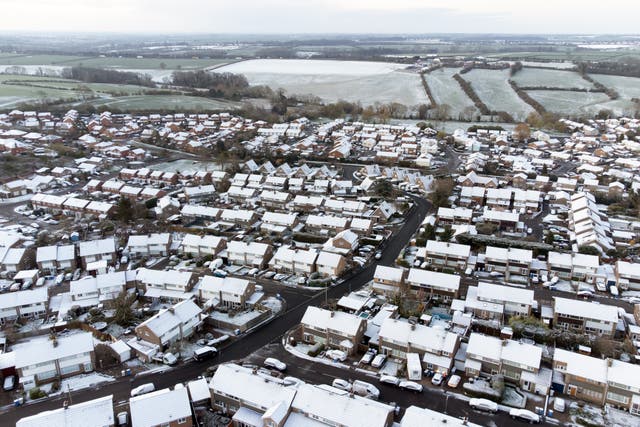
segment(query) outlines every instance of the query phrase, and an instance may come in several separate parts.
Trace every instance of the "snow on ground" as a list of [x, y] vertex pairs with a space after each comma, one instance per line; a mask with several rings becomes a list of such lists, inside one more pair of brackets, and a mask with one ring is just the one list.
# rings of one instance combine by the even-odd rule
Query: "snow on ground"
[[507, 386], [505, 389], [501, 403], [505, 405], [510, 407], [521, 408], [525, 408], [527, 401], [527, 397], [513, 387]]
[[283, 302], [278, 299], [274, 297], [269, 297], [262, 301], [261, 304], [266, 307], [270, 308], [274, 314], [279, 313], [283, 308], [282, 303]]
[[405, 64], [345, 61], [259, 59], [240, 62], [223, 67], [215, 71], [244, 74], [252, 85], [267, 85], [274, 89], [283, 88], [287, 93], [301, 95], [310, 94], [319, 97], [326, 102], [334, 102], [340, 100], [360, 102], [364, 105], [370, 105], [379, 102], [383, 103], [396, 102], [409, 106], [429, 103], [418, 73], [404, 72]]
[[67, 379], [62, 380], [60, 390], [64, 392], [78, 390], [93, 387], [97, 385], [102, 383], [115, 381], [115, 378], [110, 376], [94, 372], [94, 373], [82, 375], [75, 376]]

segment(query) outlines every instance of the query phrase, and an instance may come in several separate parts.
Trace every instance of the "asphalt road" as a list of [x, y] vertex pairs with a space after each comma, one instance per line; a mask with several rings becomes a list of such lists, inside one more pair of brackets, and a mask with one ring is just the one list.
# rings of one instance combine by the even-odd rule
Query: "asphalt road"
[[[406, 195], [414, 200], [414, 205], [407, 213], [405, 223], [387, 242], [380, 260], [369, 264], [354, 276], [325, 291], [317, 292], [307, 299], [297, 300], [292, 304], [289, 300], [285, 312], [270, 322], [252, 331], [242, 338], [221, 349], [216, 359], [208, 363], [191, 362], [160, 372], [151, 373], [134, 377], [125, 377], [103, 385], [70, 393], [70, 394], [27, 404], [17, 408], [3, 408], [1, 425], [14, 425], [20, 418], [61, 407], [63, 401], [71, 397], [71, 403], [79, 403], [112, 394], [116, 405], [124, 404], [129, 398], [131, 389], [141, 384], [153, 382], [157, 389], [168, 387], [194, 379], [201, 375], [210, 365], [242, 359], [270, 344], [279, 342], [284, 334], [299, 323], [307, 307], [321, 305], [325, 298], [338, 298], [346, 293], [360, 288], [372, 280], [377, 264], [392, 265], [400, 253], [420, 226], [432, 206], [427, 200], [411, 195]], [[423, 406], [438, 409], [436, 402], [432, 407], [430, 402], [423, 402]], [[287, 290], [287, 295], [296, 290]]]

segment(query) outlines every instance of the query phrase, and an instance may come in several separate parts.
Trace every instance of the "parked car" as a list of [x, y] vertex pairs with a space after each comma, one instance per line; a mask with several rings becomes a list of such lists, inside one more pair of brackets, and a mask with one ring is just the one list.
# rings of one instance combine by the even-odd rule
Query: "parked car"
[[128, 426], [128, 412], [124, 411], [117, 414], [118, 427], [121, 427]]
[[386, 361], [386, 355], [381, 354], [377, 354], [379, 355], [376, 355], [371, 363], [371, 366], [377, 369], [381, 368], [384, 364]]
[[561, 413], [564, 413], [566, 409], [566, 403], [564, 399], [563, 398], [555, 397], [553, 403], [553, 407], [554, 411]]
[[452, 375], [448, 381], [447, 383], [448, 387], [453, 388], [457, 388], [461, 381], [461, 377], [457, 375]]
[[334, 361], [338, 361], [342, 362], [346, 361], [347, 357], [347, 355], [345, 352], [340, 350], [332, 349], [325, 352], [326, 357]]
[[509, 414], [513, 419], [517, 419], [521, 421], [527, 422], [531, 424], [536, 423], [536, 424], [540, 422], [540, 416], [529, 410], [516, 408], [512, 408], [509, 413]]
[[268, 358], [264, 360], [264, 365], [282, 372], [286, 370], [287, 369], [287, 365], [277, 359], [273, 358]]
[[155, 387], [153, 383], [147, 383], [139, 386], [131, 390], [131, 397], [133, 397], [141, 395], [155, 391]]
[[420, 393], [423, 391], [423, 386], [420, 384], [416, 382], [406, 380], [408, 381], [402, 381], [398, 384], [400, 388], [411, 391], [415, 392]]
[[4, 378], [3, 389], [5, 391], [10, 391], [14, 389], [15, 385], [15, 377], [14, 375], [10, 375]]
[[202, 361], [213, 357], [217, 354], [217, 349], [214, 347], [208, 346], [204, 346], [195, 350], [193, 356], [194, 360], [198, 361]]
[[355, 380], [352, 384], [352, 391], [356, 394], [362, 396], [371, 398], [377, 400], [380, 394], [379, 389], [372, 384], [359, 380]]
[[498, 404], [490, 400], [481, 398], [473, 398], [469, 400], [469, 405], [474, 409], [492, 413], [496, 413], [498, 410]]
[[443, 380], [444, 379], [442, 374], [440, 373], [435, 373], [431, 381], [434, 385], [438, 386], [442, 384]]
[[383, 383], [395, 386], [398, 386], [400, 383], [400, 379], [394, 376], [390, 375], [381, 375], [379, 379], [380, 382]]
[[351, 383], [348, 381], [343, 379], [337, 378], [333, 380], [332, 385], [332, 386], [341, 390], [347, 391], [351, 391]]
[[382, 253], [381, 251], [377, 251], [374, 256], [375, 260], [380, 260], [382, 257]]
[[363, 356], [360, 361], [361, 364], [370, 364], [376, 355], [377, 353], [375, 350], [371, 349], [369, 349]]

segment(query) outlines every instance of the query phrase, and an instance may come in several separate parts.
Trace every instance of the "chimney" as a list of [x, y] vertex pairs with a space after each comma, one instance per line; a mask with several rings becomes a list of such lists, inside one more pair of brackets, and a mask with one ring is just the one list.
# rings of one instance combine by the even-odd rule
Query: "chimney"
[[69, 400], [64, 400], [63, 403], [63, 409], [66, 409], [64, 410], [68, 409], [69, 404], [68, 401]]
[[168, 310], [171, 314], [175, 314], [175, 310], [174, 307], [169, 307]]
[[330, 313], [330, 317], [333, 318], [335, 313], [333, 312], [335, 311], [331, 311]]

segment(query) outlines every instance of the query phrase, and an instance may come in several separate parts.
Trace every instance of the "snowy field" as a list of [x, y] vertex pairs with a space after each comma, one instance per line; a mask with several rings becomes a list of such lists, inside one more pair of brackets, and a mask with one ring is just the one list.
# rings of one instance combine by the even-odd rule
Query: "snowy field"
[[522, 64], [526, 67], [541, 67], [561, 69], [570, 69], [575, 68], [575, 64], [571, 62], [546, 62], [526, 61], [522, 61]]
[[619, 76], [596, 74], [592, 74], [592, 78], [608, 87], [615, 89], [622, 98], [632, 99], [630, 98], [640, 98], [640, 78]]
[[293, 60], [260, 59], [240, 62], [219, 68], [215, 71], [244, 74], [252, 85], [266, 85], [276, 89], [281, 88], [290, 94], [304, 95], [309, 94], [317, 96], [327, 103], [341, 100], [360, 102], [364, 105], [379, 103], [397, 102], [409, 106], [428, 102], [418, 74], [404, 71], [405, 64], [369, 62], [314, 60]]
[[516, 120], [522, 120], [526, 118], [528, 114], [534, 111], [529, 105], [522, 101], [508, 83], [510, 73], [509, 70], [497, 70], [475, 69], [461, 76], [470, 83], [477, 94], [490, 110], [501, 111], [505, 111], [512, 115]]
[[539, 102], [549, 111], [561, 114], [583, 114], [599, 110], [604, 107], [601, 105], [609, 100], [607, 95], [603, 93], [575, 92], [559, 91], [546, 91], [528, 91], [529, 95], [534, 99]]
[[453, 75], [461, 70], [457, 68], [441, 68], [425, 75], [427, 83], [435, 100], [439, 104], [448, 104], [451, 108], [451, 116], [456, 117], [467, 107], [472, 107], [477, 114], [477, 110], [474, 105], [472, 100], [464, 93], [457, 81], [453, 79]]
[[594, 88], [592, 84], [581, 77], [577, 72], [556, 70], [540, 69], [524, 68], [512, 78], [520, 87], [552, 87], [589, 89]]

